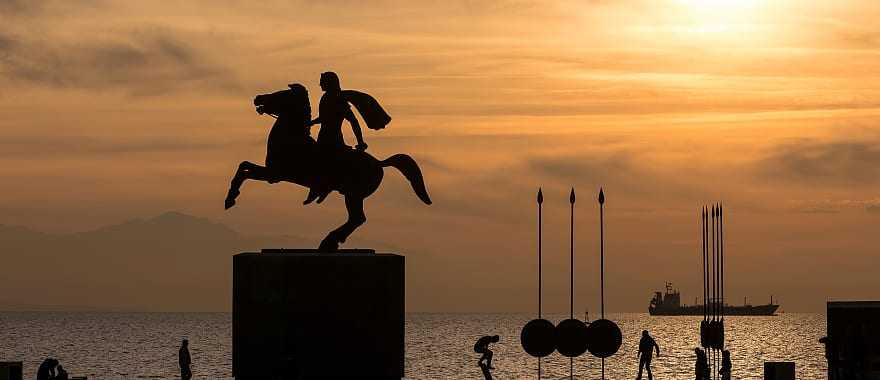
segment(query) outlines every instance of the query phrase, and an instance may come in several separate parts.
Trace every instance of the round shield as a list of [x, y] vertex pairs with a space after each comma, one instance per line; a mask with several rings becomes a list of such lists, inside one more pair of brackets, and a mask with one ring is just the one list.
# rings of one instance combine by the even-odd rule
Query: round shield
[[555, 332], [555, 327], [550, 321], [543, 319], [536, 319], [527, 323], [523, 328], [521, 332], [521, 343], [524, 351], [533, 357], [545, 357], [553, 353], [556, 349]]
[[591, 354], [599, 358], [606, 358], [612, 356], [618, 351], [622, 343], [622, 333], [619, 327], [612, 321], [605, 319], [599, 319], [591, 323], [588, 327], [588, 336], [589, 344], [588, 348]]
[[560, 322], [555, 329], [557, 351], [562, 355], [568, 357], [578, 357], [587, 351], [588, 347], [588, 331], [587, 326], [583, 321], [576, 319], [567, 319]]

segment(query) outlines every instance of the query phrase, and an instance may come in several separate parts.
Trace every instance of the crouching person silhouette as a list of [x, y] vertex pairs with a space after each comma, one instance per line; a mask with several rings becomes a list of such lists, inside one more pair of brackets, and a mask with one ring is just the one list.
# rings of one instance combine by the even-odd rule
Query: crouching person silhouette
[[474, 352], [482, 354], [477, 363], [479, 367], [480, 366], [484, 365], [483, 363], [485, 362], [485, 366], [490, 369], [495, 369], [492, 365], [493, 352], [489, 348], [489, 344], [499, 342], [500, 338], [497, 334], [493, 336], [485, 336], [477, 340], [474, 346]]

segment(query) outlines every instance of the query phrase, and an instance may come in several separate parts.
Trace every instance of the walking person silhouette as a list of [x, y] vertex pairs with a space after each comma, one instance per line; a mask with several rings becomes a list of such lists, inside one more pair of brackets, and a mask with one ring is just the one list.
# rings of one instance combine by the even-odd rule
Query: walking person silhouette
[[191, 379], [192, 375], [191, 368], [191, 357], [188, 348], [188, 339], [183, 339], [178, 355], [181, 374], [180, 376], [182, 380], [187, 380]]
[[647, 330], [643, 330], [641, 339], [639, 344], [637, 357], [639, 357], [639, 371], [636, 379], [640, 380], [642, 377], [643, 370], [647, 369], [648, 379], [653, 380], [652, 372], [650, 367], [654, 350], [656, 350], [657, 356], [660, 357], [660, 349], [656, 342], [649, 334]]

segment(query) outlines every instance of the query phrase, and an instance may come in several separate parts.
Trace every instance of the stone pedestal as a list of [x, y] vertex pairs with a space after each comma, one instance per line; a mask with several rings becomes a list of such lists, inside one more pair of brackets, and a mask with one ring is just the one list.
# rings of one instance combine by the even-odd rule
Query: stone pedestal
[[0, 380], [23, 380], [23, 367], [22, 362], [0, 362]]
[[267, 250], [262, 253], [241, 253], [233, 257], [233, 375], [238, 379], [296, 379], [352, 377], [382, 379], [401, 379], [404, 374], [404, 257], [399, 255], [366, 253], [361, 251], [336, 253], [321, 253], [305, 250]]
[[795, 380], [795, 362], [764, 362], [764, 380]]

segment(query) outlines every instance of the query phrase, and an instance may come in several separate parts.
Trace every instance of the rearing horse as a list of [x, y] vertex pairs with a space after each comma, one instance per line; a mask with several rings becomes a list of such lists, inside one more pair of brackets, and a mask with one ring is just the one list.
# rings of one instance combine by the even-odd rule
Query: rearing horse
[[309, 133], [309, 122], [311, 118], [311, 109], [307, 91], [303, 85], [294, 84], [287, 90], [257, 96], [253, 100], [259, 114], [271, 114], [277, 118], [269, 134], [265, 167], [245, 160], [240, 163], [231, 182], [225, 202], [226, 210], [235, 205], [243, 182], [248, 179], [270, 182], [287, 181], [309, 188], [315, 184], [320, 175], [331, 180], [332, 188], [344, 196], [348, 217], [346, 222], [326, 236], [319, 245], [320, 251], [335, 251], [360, 226], [367, 222], [362, 203], [381, 185], [384, 167], [393, 167], [399, 170], [408, 180], [417, 196], [426, 204], [431, 204], [419, 166], [409, 155], [396, 154], [382, 161], [365, 152], [347, 148], [331, 151], [320, 149]]

